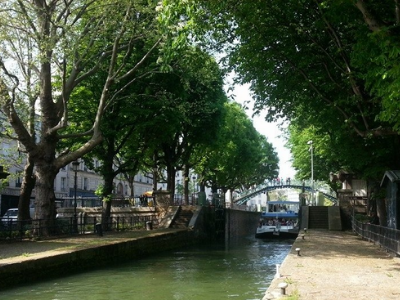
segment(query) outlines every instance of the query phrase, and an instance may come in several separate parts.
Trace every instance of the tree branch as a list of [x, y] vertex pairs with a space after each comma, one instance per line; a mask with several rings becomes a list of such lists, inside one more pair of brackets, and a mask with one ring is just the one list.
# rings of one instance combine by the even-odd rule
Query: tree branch
[[[369, 27], [372, 32], [376, 32], [380, 31], [383, 26], [376, 18], [368, 9], [365, 4], [364, 0], [357, 0], [354, 5], [360, 10], [363, 15], [364, 19], [366, 23]], [[398, 8], [398, 6], [395, 7]]]
[[19, 85], [19, 81], [17, 77], [9, 73], [4, 64], [0, 59], [0, 66], [4, 73], [15, 81], [14, 85], [11, 89], [11, 98], [8, 93], [8, 89], [2, 77], [0, 77], [0, 102], [7, 117], [15, 132], [19, 138], [20, 142], [23, 144], [27, 151], [31, 151], [37, 148], [35, 144], [32, 140], [31, 136], [16, 112], [14, 105], [15, 97], [15, 91]]

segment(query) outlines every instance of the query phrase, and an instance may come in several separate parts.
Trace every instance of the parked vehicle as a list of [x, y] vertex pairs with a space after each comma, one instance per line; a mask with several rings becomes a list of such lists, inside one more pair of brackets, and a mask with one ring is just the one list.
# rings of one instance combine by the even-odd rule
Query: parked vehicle
[[1, 219], [1, 221], [4, 226], [9, 226], [17, 224], [18, 214], [18, 208], [11, 208], [9, 209], [8, 209]]
[[[8, 209], [1, 219], [1, 221], [2, 225], [7, 226], [11, 225], [15, 225], [17, 224], [18, 216], [18, 208], [11, 208], [9, 209]], [[33, 218], [34, 216], [34, 207], [32, 206], [30, 206], [30, 218]]]

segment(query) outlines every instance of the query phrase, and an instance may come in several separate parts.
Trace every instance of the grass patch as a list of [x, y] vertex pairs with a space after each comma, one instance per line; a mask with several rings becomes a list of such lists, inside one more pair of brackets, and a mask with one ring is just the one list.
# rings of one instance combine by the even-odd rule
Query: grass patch
[[294, 292], [289, 295], [284, 297], [284, 299], [289, 300], [296, 300], [300, 299], [300, 296], [298, 290], [295, 290]]
[[293, 284], [294, 282], [291, 278], [287, 277], [285, 280], [285, 281], [289, 286], [289, 284]]

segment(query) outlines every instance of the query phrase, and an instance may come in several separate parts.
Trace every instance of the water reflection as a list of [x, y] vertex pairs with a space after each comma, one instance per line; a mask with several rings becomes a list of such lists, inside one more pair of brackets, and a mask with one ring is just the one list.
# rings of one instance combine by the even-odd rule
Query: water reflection
[[94, 299], [98, 300], [123, 299], [148, 300], [170, 300], [191, 299], [195, 300], [226, 299], [244, 299], [248, 300], [261, 299], [275, 274], [275, 265], [282, 262], [290, 249], [292, 241], [267, 241], [253, 239], [249, 239], [238, 243], [228, 245], [216, 244], [204, 245], [161, 254], [144, 259], [128, 262], [124, 264], [71, 276], [56, 279], [14, 289], [0, 292], [0, 299], [20, 299], [43, 300], [48, 299], [61, 300]]

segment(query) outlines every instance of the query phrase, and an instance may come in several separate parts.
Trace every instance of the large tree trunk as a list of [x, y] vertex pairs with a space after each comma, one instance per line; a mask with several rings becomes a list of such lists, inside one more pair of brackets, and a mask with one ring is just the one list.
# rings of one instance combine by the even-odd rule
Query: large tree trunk
[[[103, 202], [102, 221], [102, 225], [104, 230], [108, 230], [109, 228], [109, 223], [111, 215], [111, 203], [112, 197], [111, 199], [112, 187], [111, 190], [109, 188], [105, 189], [107, 188], [103, 189], [106, 191], [107, 189], [108, 196], [104, 197], [103, 198]], [[105, 182], [107, 181], [106, 179]]]
[[130, 188], [130, 197], [133, 198], [134, 198], [135, 194], [134, 185], [134, 176], [129, 175], [127, 179], [128, 179], [128, 183]]
[[170, 191], [170, 203], [168, 204], [172, 205], [174, 203], [175, 189], [175, 182], [176, 172], [175, 168], [171, 166], [167, 166], [167, 190]]
[[215, 183], [213, 182], [211, 186], [212, 198], [212, 205], [217, 206], [219, 202], [218, 193], [218, 189]]
[[153, 156], [153, 174], [153, 191], [155, 191], [157, 190], [158, 180], [158, 172], [157, 159], [158, 161], [157, 154], [157, 153], [156, 150]]
[[36, 205], [35, 214], [35, 219], [40, 219], [41, 231], [41, 235], [47, 236], [52, 234], [54, 231], [55, 220], [56, 214], [55, 197], [54, 190], [54, 181], [58, 172], [58, 171], [53, 165], [44, 163], [38, 163], [36, 166], [36, 187], [35, 185], [36, 192], [35, 201]]
[[30, 200], [32, 192], [35, 186], [35, 182], [36, 182], [34, 174], [33, 175], [34, 164], [29, 155], [28, 155], [24, 169], [23, 178], [20, 193], [18, 205], [18, 220], [23, 221], [31, 219], [30, 212]]
[[189, 179], [190, 181], [189, 173], [189, 169], [185, 164], [184, 169], [183, 175], [184, 185], [184, 201], [187, 206], [189, 203]]
[[105, 166], [104, 166], [107, 170], [104, 175], [103, 200], [102, 222], [102, 225], [104, 230], [108, 230], [109, 228], [109, 222], [111, 215], [111, 204], [113, 188], [113, 182], [115, 175], [112, 168], [112, 161], [111, 159], [111, 163], [104, 162]]

